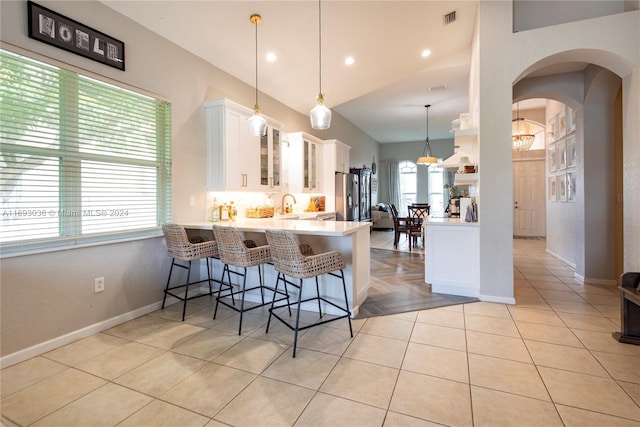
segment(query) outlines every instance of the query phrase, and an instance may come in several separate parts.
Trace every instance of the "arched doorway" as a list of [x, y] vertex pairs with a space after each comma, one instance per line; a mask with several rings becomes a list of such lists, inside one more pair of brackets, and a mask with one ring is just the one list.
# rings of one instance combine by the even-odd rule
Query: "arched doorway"
[[[612, 284], [621, 275], [623, 266], [622, 201], [622, 158], [618, 153], [622, 152], [621, 90], [622, 80], [610, 71], [590, 63], [574, 61], [570, 63], [561, 62], [543, 67], [521, 78], [514, 86], [514, 101], [543, 96], [548, 100], [546, 115], [548, 141], [546, 158], [547, 216], [547, 251], [575, 268], [575, 278], [583, 282], [597, 284]], [[575, 129], [572, 134], [567, 132], [567, 118]], [[554, 182], [556, 197], [552, 198], [553, 188]], [[556, 61], [562, 56], [556, 55]]]

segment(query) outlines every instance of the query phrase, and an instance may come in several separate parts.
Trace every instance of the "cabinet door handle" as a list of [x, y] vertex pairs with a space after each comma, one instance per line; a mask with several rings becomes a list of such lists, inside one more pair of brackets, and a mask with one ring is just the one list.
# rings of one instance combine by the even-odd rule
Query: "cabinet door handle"
[[247, 187], [247, 174], [241, 174], [242, 178], [242, 187]]

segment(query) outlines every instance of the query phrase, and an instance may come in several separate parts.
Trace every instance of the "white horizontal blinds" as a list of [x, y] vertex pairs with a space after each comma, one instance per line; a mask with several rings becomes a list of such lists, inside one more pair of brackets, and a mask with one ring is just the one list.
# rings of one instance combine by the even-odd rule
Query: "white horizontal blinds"
[[68, 238], [101, 235], [117, 238], [127, 231], [155, 228], [170, 218], [171, 169], [171, 109], [168, 103], [7, 52], [2, 51], [2, 68], [0, 124], [2, 139], [1, 159], [3, 170], [1, 193], [3, 209], [1, 243], [60, 239], [68, 242]]
[[59, 186], [60, 154], [60, 123], [59, 106], [60, 102], [59, 69], [2, 52], [0, 82], [0, 119], [1, 153], [0, 159], [2, 170], [0, 185], [2, 212], [0, 242], [20, 241], [26, 238], [37, 239], [56, 237], [60, 235], [58, 211], [60, 196]]

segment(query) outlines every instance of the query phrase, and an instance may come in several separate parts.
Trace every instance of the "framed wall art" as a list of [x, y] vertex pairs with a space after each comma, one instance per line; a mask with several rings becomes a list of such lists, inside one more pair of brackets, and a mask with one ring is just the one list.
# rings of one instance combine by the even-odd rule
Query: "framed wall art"
[[556, 190], [556, 176], [552, 176], [548, 178], [548, 197], [549, 201], [555, 202], [557, 197]]
[[557, 170], [561, 170], [567, 168], [567, 157], [566, 140], [562, 140], [556, 144], [556, 152]]
[[566, 142], [567, 160], [567, 167], [571, 167], [576, 166], [576, 140], [575, 135], [572, 135], [567, 138]]
[[29, 37], [36, 40], [102, 63], [121, 70], [125, 71], [125, 46], [123, 42], [94, 29], [30, 1], [26, 4], [28, 8], [28, 33]]
[[546, 128], [547, 136], [547, 142], [551, 142], [555, 141], [558, 137], [557, 122], [557, 115], [552, 117], [547, 121], [547, 130]]
[[569, 172], [566, 176], [566, 191], [567, 195], [566, 200], [570, 202], [576, 202], [576, 188], [577, 172]]
[[566, 128], [567, 134], [568, 134], [576, 130], [576, 111], [573, 109], [567, 106], [566, 109], [566, 122], [567, 130]]
[[558, 201], [566, 201], [567, 199], [566, 174], [561, 174], [556, 176], [556, 180], [557, 198]]
[[557, 165], [556, 149], [555, 145], [550, 145], [547, 152], [548, 152], [548, 172], [552, 172], [556, 171]]
[[558, 114], [558, 120], [557, 118], [558, 124], [558, 138], [561, 138], [566, 135], [567, 132], [566, 115], [565, 109], [562, 109]]

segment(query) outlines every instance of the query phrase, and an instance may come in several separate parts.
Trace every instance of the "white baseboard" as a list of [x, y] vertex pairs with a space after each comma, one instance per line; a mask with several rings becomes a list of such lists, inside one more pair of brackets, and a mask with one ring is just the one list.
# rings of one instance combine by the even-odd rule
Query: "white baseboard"
[[[160, 309], [162, 305], [162, 301], [157, 302], [117, 316], [94, 324], [38, 344], [28, 348], [7, 355], [0, 358], [0, 368], [4, 368], [40, 355], [83, 338], [85, 338], [113, 327]], [[179, 300], [171, 301], [169, 298], [166, 305], [168, 305]]]
[[576, 264], [563, 257], [556, 253], [548, 249], [546, 249], [546, 252], [555, 258], [561, 261], [567, 265], [575, 270], [576, 266]]
[[617, 280], [607, 279], [584, 278], [584, 283], [586, 284], [601, 285], [609, 285], [607, 286], [615, 285], [613, 286], [618, 285], [618, 284]]

